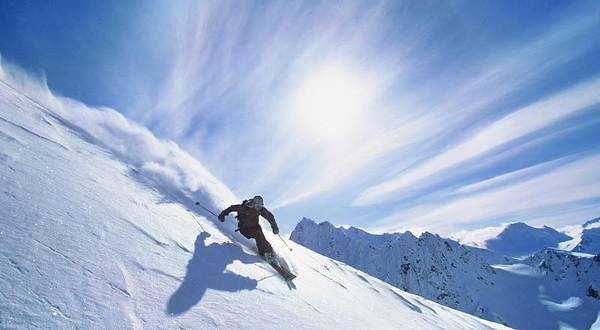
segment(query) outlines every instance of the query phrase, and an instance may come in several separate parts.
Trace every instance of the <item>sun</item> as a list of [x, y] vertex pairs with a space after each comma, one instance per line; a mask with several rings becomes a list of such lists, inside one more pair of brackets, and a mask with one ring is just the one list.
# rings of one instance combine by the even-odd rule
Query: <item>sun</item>
[[356, 134], [365, 118], [372, 93], [372, 88], [366, 81], [350, 70], [337, 65], [328, 65], [309, 75], [300, 85], [293, 95], [291, 103], [291, 109], [293, 125], [300, 136], [313, 142], [323, 144], [337, 142], [347, 139]]

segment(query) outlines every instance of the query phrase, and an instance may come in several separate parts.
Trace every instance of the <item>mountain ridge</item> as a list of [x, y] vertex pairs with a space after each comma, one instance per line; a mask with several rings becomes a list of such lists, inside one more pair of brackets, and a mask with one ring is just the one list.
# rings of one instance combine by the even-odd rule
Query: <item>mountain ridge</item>
[[[594, 312], [600, 310], [600, 301], [594, 297], [598, 284], [594, 281], [600, 274], [600, 259], [568, 252], [545, 248], [523, 261], [504, 257], [489, 251], [461, 245], [457, 242], [426, 232], [417, 238], [411, 232], [374, 235], [355, 228], [337, 228], [330, 223], [318, 224], [308, 219], [303, 219], [292, 233], [290, 239], [324, 255], [346, 263], [399, 288], [482, 318], [505, 324], [520, 329], [560, 329], [562, 323], [585, 329], [600, 321], [600, 314]], [[504, 262], [492, 265], [487, 260]]]

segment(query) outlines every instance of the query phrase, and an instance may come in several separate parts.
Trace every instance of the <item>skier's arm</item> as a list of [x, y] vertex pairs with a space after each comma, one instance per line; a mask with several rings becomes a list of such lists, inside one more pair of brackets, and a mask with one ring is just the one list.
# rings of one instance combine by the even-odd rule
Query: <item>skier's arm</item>
[[279, 229], [274, 216], [269, 210], [264, 207], [260, 210], [260, 215], [262, 215], [270, 224], [272, 228], [274, 234], [278, 234], [279, 233]]
[[226, 216], [230, 213], [234, 211], [238, 212], [241, 210], [242, 206], [243, 205], [236, 204], [234, 205], [232, 205], [221, 212], [218, 217], [219, 221], [224, 222]]

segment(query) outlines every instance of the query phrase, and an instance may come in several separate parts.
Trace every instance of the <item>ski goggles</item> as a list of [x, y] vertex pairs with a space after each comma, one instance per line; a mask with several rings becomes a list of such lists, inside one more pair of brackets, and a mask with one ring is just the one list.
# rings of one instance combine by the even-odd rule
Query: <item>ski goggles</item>
[[263, 208], [263, 204], [262, 203], [258, 203], [252, 200], [250, 200], [246, 202], [245, 205], [250, 208], [254, 208], [255, 210], [259, 211]]

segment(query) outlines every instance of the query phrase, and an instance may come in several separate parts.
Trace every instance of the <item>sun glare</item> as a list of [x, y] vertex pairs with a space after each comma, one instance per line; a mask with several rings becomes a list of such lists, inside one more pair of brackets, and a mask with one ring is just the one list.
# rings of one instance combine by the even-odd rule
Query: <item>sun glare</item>
[[313, 74], [308, 76], [306, 80], [295, 93], [292, 102], [293, 124], [301, 136], [317, 143], [337, 142], [350, 137], [357, 133], [364, 118], [371, 95], [371, 86], [350, 71], [332, 64]]

